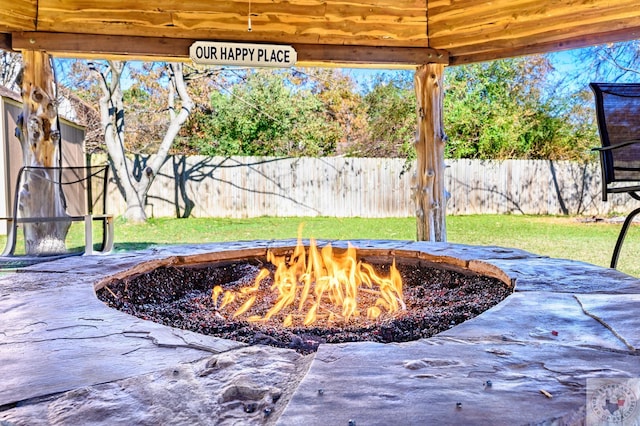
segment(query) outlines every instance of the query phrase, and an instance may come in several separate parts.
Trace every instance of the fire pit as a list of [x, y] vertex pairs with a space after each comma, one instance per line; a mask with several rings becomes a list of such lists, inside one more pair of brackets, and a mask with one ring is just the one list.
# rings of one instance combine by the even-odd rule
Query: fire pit
[[315, 351], [320, 344], [365, 341], [386, 343], [410, 341], [430, 337], [474, 317], [500, 302], [514, 291], [511, 282], [503, 277], [484, 275], [452, 263], [441, 262], [423, 253], [374, 249], [357, 249], [348, 243], [346, 248], [334, 248], [329, 243], [320, 248], [313, 238], [306, 244], [299, 238], [295, 247], [278, 247], [259, 254], [247, 250], [168, 259], [141, 265], [129, 274], [113, 277], [100, 283], [97, 293], [99, 298], [110, 306], [141, 318], [178, 328], [248, 343], [290, 348], [304, 354]]
[[[182, 288], [188, 273], [238, 265], [268, 266], [267, 253], [288, 257], [295, 252], [296, 240], [279, 241], [245, 241], [150, 248], [141, 252], [67, 258], [26, 268], [0, 278], [3, 291], [0, 306], [4, 321], [0, 334], [0, 372], [4, 380], [0, 393], [0, 423], [33, 424], [41, 422], [77, 424], [108, 422], [112, 424], [302, 424], [306, 425], [355, 424], [584, 424], [593, 401], [588, 391], [602, 389], [592, 379], [620, 384], [620, 378], [640, 377], [637, 306], [640, 301], [640, 280], [611, 269], [568, 260], [548, 258], [514, 249], [400, 241], [355, 240], [357, 257], [387, 272], [394, 258], [401, 277], [406, 264], [411, 271], [429, 267], [450, 272], [494, 278], [515, 291], [503, 301], [474, 318], [429, 338], [390, 344], [373, 341], [323, 344], [307, 356], [293, 349], [245, 343], [166, 326], [115, 310], [96, 298], [94, 288], [103, 293], [124, 291], [117, 285], [140, 280], [140, 289], [160, 295]], [[228, 320], [265, 326], [261, 321], [251, 322], [237, 315], [233, 305], [220, 309], [224, 291], [218, 300], [217, 312]], [[173, 273], [172, 286], [152, 280], [164, 269]], [[403, 300], [408, 309], [412, 284], [403, 276]], [[210, 306], [216, 283], [208, 282], [202, 292]], [[347, 243], [333, 242], [335, 252], [347, 252]], [[400, 314], [383, 311], [375, 324]], [[366, 318], [365, 306], [349, 322]], [[290, 334], [281, 317], [273, 325]], [[424, 298], [438, 299], [431, 290], [424, 290]], [[253, 286], [250, 277], [235, 287]]]

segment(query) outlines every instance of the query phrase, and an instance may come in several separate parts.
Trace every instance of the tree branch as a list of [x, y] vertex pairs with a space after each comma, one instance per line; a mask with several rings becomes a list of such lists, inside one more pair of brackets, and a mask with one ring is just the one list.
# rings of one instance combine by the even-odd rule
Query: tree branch
[[[193, 108], [194, 104], [189, 94], [185, 83], [183, 71], [183, 64], [179, 63], [168, 63], [173, 86], [181, 101], [181, 105], [180, 112], [176, 115], [174, 111], [173, 117], [162, 141], [158, 151], [150, 160], [150, 166], [152, 175], [156, 175], [160, 169], [165, 160], [168, 155], [169, 150], [182, 125], [187, 119]], [[145, 178], [150, 181], [148, 176]]]

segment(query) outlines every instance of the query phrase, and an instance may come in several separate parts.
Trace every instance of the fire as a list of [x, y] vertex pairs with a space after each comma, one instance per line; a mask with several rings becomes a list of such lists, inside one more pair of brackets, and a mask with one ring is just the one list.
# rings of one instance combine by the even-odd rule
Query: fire
[[224, 290], [218, 285], [213, 288], [212, 299], [218, 312], [233, 305], [236, 310], [232, 315], [234, 318], [243, 316], [249, 321], [254, 322], [278, 320], [285, 326], [300, 325], [309, 326], [322, 319], [328, 323], [343, 322], [364, 315], [370, 320], [374, 320], [385, 314], [391, 314], [406, 309], [403, 299], [402, 279], [393, 260], [388, 277], [376, 272], [372, 265], [356, 260], [356, 248], [349, 243], [347, 250], [341, 253], [334, 252], [330, 243], [319, 250], [315, 240], [311, 239], [307, 254], [299, 236], [295, 250], [291, 256], [278, 256], [271, 251], [267, 252], [267, 260], [274, 265], [276, 269], [273, 275], [273, 284], [268, 288], [268, 292], [275, 301], [264, 315], [252, 314], [251, 310], [257, 299], [264, 291], [265, 285], [260, 286], [272, 273], [266, 268], [261, 269], [253, 284], [234, 291]]

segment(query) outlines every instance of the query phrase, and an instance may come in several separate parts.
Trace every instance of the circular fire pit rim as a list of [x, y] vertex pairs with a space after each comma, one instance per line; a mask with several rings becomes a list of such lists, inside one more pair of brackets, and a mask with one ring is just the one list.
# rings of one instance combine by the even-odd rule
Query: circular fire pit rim
[[[304, 352], [316, 348], [319, 343], [341, 343], [351, 341], [403, 342], [429, 337], [474, 318], [486, 310], [498, 305], [515, 292], [515, 280], [488, 262], [476, 260], [473, 252], [460, 245], [452, 253], [448, 244], [425, 245], [420, 243], [397, 241], [316, 241], [312, 239], [308, 243], [296, 240], [239, 242], [230, 244], [177, 246], [149, 250], [141, 262], [135, 263], [130, 259], [129, 268], [105, 277], [94, 285], [96, 297], [110, 307], [141, 318], [207, 335], [255, 344], [263, 336], [270, 336], [269, 342], [277, 347], [287, 346]], [[223, 299], [233, 302], [232, 312], [245, 312], [247, 304], [256, 305], [248, 322], [218, 311], [212, 304], [204, 286], [224, 283], [223, 274], [229, 274], [232, 283], [244, 282], [244, 273], [256, 274], [261, 265], [283, 261], [288, 262], [300, 255], [302, 246], [309, 257], [321, 255], [339, 259], [356, 255], [358, 263], [391, 267], [392, 261], [402, 268], [403, 281], [407, 278], [407, 309], [396, 315], [389, 315], [379, 321], [373, 321], [369, 315], [373, 303], [370, 297], [357, 298], [366, 311], [359, 310], [355, 317], [362, 318], [337, 328], [330, 318], [314, 327], [301, 323], [299, 311], [287, 311], [274, 323], [255, 323], [255, 319], [268, 313], [272, 289], [262, 294], [256, 287], [245, 290], [258, 292], [234, 303], [235, 295], [224, 294]], [[314, 345], [296, 345], [300, 339]], [[308, 310], [304, 322], [315, 312]], [[498, 255], [513, 258], [513, 253]], [[186, 283], [195, 284], [194, 290]], [[367, 313], [365, 320], [362, 311]]]
[[[193, 254], [171, 254], [151, 260], [142, 261], [130, 268], [105, 277], [94, 284], [94, 290], [98, 291], [113, 282], [133, 277], [147, 273], [161, 267], [184, 267], [215, 263], [229, 262], [251, 258], [266, 257], [268, 250], [277, 255], [292, 254], [296, 246], [289, 239], [281, 241], [269, 241], [269, 245], [258, 247], [249, 247], [251, 243], [265, 243], [265, 241], [247, 242], [248, 248], [232, 248]], [[369, 242], [369, 246], [359, 247], [355, 245], [358, 255], [363, 258], [374, 257], [400, 258], [410, 260], [420, 261], [434, 266], [459, 272], [486, 276], [500, 280], [514, 291], [516, 290], [516, 278], [510, 275], [506, 271], [486, 260], [476, 259], [467, 259], [457, 256], [442, 254], [435, 254], [412, 247], [370, 247], [377, 242]], [[329, 243], [337, 250], [345, 249], [349, 241], [318, 241], [319, 248]], [[381, 240], [377, 243], [399, 242], [403, 241]], [[303, 240], [303, 245], [308, 248], [309, 240]]]

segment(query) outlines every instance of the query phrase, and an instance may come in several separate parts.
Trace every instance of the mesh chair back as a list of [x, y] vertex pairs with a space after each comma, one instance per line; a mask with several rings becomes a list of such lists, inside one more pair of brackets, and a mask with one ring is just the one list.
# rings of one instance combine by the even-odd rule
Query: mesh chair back
[[[598, 126], [603, 148], [635, 140], [640, 140], [640, 84], [632, 83], [617, 84], [613, 83], [591, 83], [590, 85], [596, 97], [596, 110]], [[640, 181], [640, 144], [633, 144], [623, 147], [603, 152], [603, 176], [607, 183], [625, 181]]]

